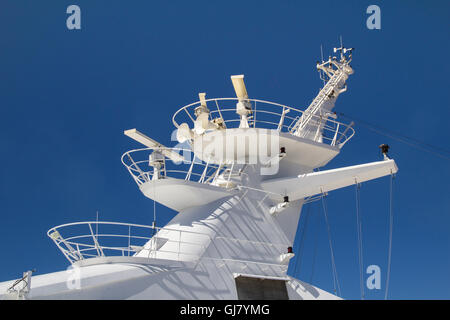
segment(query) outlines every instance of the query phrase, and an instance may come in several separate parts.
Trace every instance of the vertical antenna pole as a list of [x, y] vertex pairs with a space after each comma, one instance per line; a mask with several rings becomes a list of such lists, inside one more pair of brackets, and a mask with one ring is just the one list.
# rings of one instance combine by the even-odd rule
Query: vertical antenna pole
[[[322, 70], [318, 71], [320, 72], [320, 78], [322, 79], [324, 87], [326, 83], [324, 75]], [[323, 63], [324, 62], [323, 57], [323, 47], [321, 43], [320, 47], [321, 55], [321, 63]]]

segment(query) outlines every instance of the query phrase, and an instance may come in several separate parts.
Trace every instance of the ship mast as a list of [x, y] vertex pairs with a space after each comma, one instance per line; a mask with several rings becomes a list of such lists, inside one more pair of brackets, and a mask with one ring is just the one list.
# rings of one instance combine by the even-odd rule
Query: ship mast
[[335, 56], [331, 57], [326, 61], [317, 62], [317, 68], [319, 72], [323, 72], [328, 81], [327, 82], [303, 114], [291, 128], [290, 133], [296, 136], [311, 139], [315, 141], [321, 142], [323, 127], [330, 116], [334, 116], [331, 112], [338, 96], [347, 90], [345, 83], [349, 75], [353, 74], [353, 70], [350, 65], [352, 58], [352, 54], [353, 48], [344, 48], [342, 44], [339, 48], [334, 48], [334, 52], [340, 51], [340, 59], [338, 60]]
[[[346, 90], [345, 82], [353, 71], [350, 66], [352, 50], [341, 46], [333, 51], [340, 53], [340, 58], [332, 57], [317, 64], [318, 71], [328, 80], [306, 111], [273, 102], [250, 98], [244, 83], [244, 75], [230, 76], [237, 97], [206, 99], [206, 93], [200, 92], [198, 101], [180, 108], [172, 118], [179, 146], [167, 147], [135, 129], [125, 130], [124, 134], [144, 146], [125, 152], [120, 159], [144, 196], [178, 213], [163, 227], [149, 226], [128, 223], [92, 221], [69, 223], [51, 228], [47, 234], [79, 273], [68, 281], [66, 273], [60, 272], [34, 277], [32, 290], [15, 287], [13, 282], [0, 284], [0, 300], [4, 291], [11, 288], [14, 297], [37, 298], [134, 299], [334, 299], [338, 297], [287, 275], [289, 261], [297, 254], [292, 250], [303, 205], [314, 200], [322, 199], [328, 192], [393, 174], [398, 170], [395, 161], [385, 156], [383, 160], [338, 168], [317, 171], [337, 156], [355, 132], [352, 127], [333, 119], [331, 112], [338, 95]], [[94, 232], [100, 226], [101, 232]], [[334, 258], [330, 239], [331, 254]]]

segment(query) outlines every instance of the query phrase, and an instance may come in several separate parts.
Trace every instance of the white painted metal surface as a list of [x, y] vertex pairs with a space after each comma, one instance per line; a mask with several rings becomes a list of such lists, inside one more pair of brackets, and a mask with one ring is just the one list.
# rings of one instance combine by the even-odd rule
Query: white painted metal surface
[[359, 165], [336, 169], [302, 174], [296, 177], [266, 180], [262, 184], [262, 188], [273, 193], [284, 194], [288, 196], [292, 200], [296, 200], [324, 193], [359, 183], [365, 182], [370, 180], [397, 173], [398, 169], [393, 159]]
[[[48, 234], [72, 265], [74, 269], [32, 277], [32, 287], [24, 297], [28, 299], [237, 299], [235, 276], [239, 274], [264, 279], [284, 279], [289, 299], [339, 299], [336, 296], [287, 275], [288, 261], [296, 254], [287, 251], [292, 247], [303, 204], [312, 196], [398, 172], [394, 159], [317, 172], [313, 172], [335, 157], [354, 134], [351, 127], [330, 118], [330, 112], [337, 94], [330, 91], [339, 89], [342, 93], [345, 81], [352, 71], [347, 60], [339, 62], [330, 61], [338, 69], [328, 70], [326, 65], [318, 66], [330, 74], [330, 80], [306, 112], [285, 105], [249, 98], [241, 75], [232, 78], [237, 98], [206, 99], [204, 92], [199, 95], [200, 101], [183, 107], [174, 114], [173, 122], [179, 130], [177, 136], [180, 142], [188, 143], [192, 150], [180, 148], [168, 148], [134, 129], [125, 131], [126, 135], [149, 147], [126, 152], [121, 160], [143, 195], [179, 212], [168, 224], [161, 228], [133, 224], [104, 222], [82, 222], [63, 225], [50, 229]], [[219, 157], [217, 151], [231, 140], [254, 138], [260, 142], [276, 136], [277, 147], [267, 160], [252, 161], [253, 156], [261, 157], [260, 150], [239, 146]], [[8, 291], [14, 281], [0, 283], [0, 298], [10, 298]], [[262, 172], [273, 164], [277, 169], [269, 175]], [[114, 226], [121, 230], [106, 231]]]

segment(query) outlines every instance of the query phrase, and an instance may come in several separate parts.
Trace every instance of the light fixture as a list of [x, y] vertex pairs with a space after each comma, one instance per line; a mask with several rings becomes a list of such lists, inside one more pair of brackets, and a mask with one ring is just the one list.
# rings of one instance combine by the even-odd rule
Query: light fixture
[[283, 211], [287, 208], [289, 204], [289, 200], [288, 196], [284, 196], [283, 201], [283, 202], [278, 203], [274, 206], [272, 206], [269, 210], [270, 214], [275, 215], [273, 214], [279, 213]]

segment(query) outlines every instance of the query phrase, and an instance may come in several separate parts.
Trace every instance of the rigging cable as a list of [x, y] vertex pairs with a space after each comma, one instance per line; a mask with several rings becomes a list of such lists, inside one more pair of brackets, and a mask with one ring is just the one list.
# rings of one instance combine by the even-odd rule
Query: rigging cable
[[450, 151], [445, 149], [416, 139], [408, 136], [392, 132], [380, 126], [375, 125], [363, 120], [347, 115], [343, 113], [335, 113], [338, 115], [354, 121], [367, 128], [372, 131], [384, 136], [388, 137], [410, 146], [433, 154], [446, 160], [450, 160]]
[[[330, 250], [331, 259], [332, 267], [333, 282], [334, 286], [334, 290], [335, 294], [339, 293], [339, 296], [341, 296], [341, 292], [338, 278], [337, 271], [335, 263], [334, 254], [332, 243], [330, 227], [328, 220], [327, 210], [325, 200], [325, 196], [323, 192], [322, 195], [322, 203], [325, 220], [327, 228], [328, 237]], [[336, 289], [338, 290], [336, 293]]]
[[[301, 238], [297, 249], [298, 254], [294, 268], [294, 273], [298, 275], [301, 269], [302, 259], [302, 258], [304, 243], [305, 236], [308, 225], [309, 218], [310, 214], [310, 205], [308, 205], [305, 214], [305, 222], [303, 226]], [[297, 263], [298, 265], [298, 271], [297, 268]]]
[[359, 262], [360, 284], [361, 298], [363, 301], [365, 297], [363, 279], [363, 270], [364, 262], [363, 264], [362, 235], [362, 222], [360, 210], [360, 188], [361, 184], [357, 182], [356, 182], [355, 186], [356, 196], [356, 216], [357, 220], [356, 222], [357, 226], [358, 246], [358, 258]]
[[[310, 283], [312, 283], [313, 278], [315, 269], [315, 263], [317, 254], [318, 238], [319, 229], [320, 221], [320, 215], [318, 214], [316, 214], [317, 218], [316, 219], [316, 229], [314, 243], [313, 255], [311, 271], [310, 279]], [[314, 215], [314, 212], [313, 213]]]
[[386, 279], [385, 300], [387, 300], [389, 287], [390, 274], [391, 264], [392, 242], [393, 226], [394, 221], [393, 220], [393, 181], [395, 177], [391, 172], [390, 186], [390, 190], [389, 209], [389, 214], [390, 218], [389, 225], [389, 238], [388, 259], [388, 266]]
[[153, 187], [153, 218], [152, 227], [153, 235], [151, 236], [154, 236], [156, 232], [155, 233], [156, 223], [156, 200], [155, 202], [156, 196], [155, 181], [152, 181]]
[[[155, 202], [156, 196], [155, 181], [150, 180], [152, 181], [153, 195], [153, 213], [152, 232], [152, 239], [150, 240], [153, 240], [153, 238], [157, 232], [155, 232], [156, 226], [156, 200]], [[152, 247], [156, 248], [156, 243], [154, 241], [154, 244], [149, 246], [148, 249], [148, 254], [147, 258], [150, 258], [150, 254], [152, 254], [153, 249]], [[156, 251], [158, 249], [154, 250]]]

